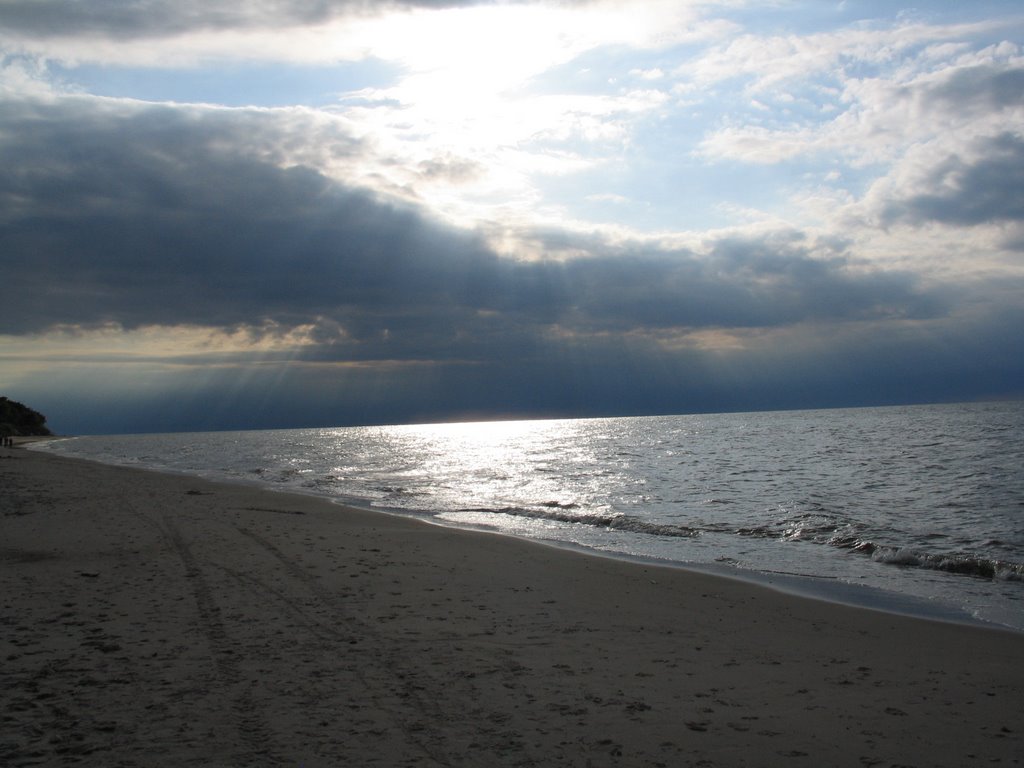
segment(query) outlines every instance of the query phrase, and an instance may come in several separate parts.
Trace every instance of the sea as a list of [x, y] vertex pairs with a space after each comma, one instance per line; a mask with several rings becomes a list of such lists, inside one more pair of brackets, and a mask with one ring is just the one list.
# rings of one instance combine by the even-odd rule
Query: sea
[[484, 530], [612, 557], [711, 572], [818, 598], [947, 621], [983, 622], [1024, 631], [1024, 401], [848, 409], [219, 432], [76, 437], [36, 444], [42, 450], [100, 461], [322, 496], [342, 503], [454, 527]]

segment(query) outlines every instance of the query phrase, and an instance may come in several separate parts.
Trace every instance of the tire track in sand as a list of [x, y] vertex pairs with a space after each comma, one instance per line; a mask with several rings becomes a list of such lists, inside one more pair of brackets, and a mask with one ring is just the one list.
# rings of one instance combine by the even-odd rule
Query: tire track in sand
[[[200, 626], [207, 640], [221, 685], [227, 689], [240, 688], [241, 677], [233, 643], [227, 632], [208, 580], [204, 575], [191, 549], [174, 522], [167, 516], [163, 516], [161, 527], [183, 564], [199, 614]], [[234, 692], [232, 706], [239, 735], [251, 754], [245, 756], [246, 761], [255, 758], [280, 763], [284, 760], [271, 749], [272, 741], [265, 718], [255, 703], [250, 692], [243, 688]]]
[[[387, 712], [396, 729], [427, 758], [442, 766], [452, 766], [461, 762], [442, 748], [442, 737], [431, 732], [429, 723], [444, 723], [447, 716], [434, 697], [428, 695], [424, 688], [410, 682], [413, 677], [401, 671], [408, 665], [401, 650], [375, 627], [353, 614], [342, 598], [334, 593], [271, 542], [248, 528], [235, 526], [236, 530], [274, 557], [289, 575], [312, 594], [314, 598], [342, 623], [344, 630], [339, 630], [291, 605], [290, 609], [301, 614], [307, 627], [316, 635], [326, 634], [350, 644], [356, 637], [365, 650], [376, 658], [372, 669], [379, 677], [375, 681], [358, 665], [354, 672], [370, 699], [383, 711]], [[281, 593], [253, 577], [246, 577], [267, 591], [287, 601]]]

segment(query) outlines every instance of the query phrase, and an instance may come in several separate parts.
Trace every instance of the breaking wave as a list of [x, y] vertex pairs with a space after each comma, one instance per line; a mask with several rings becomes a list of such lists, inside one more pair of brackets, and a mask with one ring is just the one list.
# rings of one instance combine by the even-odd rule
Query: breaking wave
[[536, 508], [506, 507], [496, 509], [478, 508], [463, 508], [461, 512], [480, 512], [592, 526], [654, 536], [683, 537], [692, 537], [700, 534], [700, 530], [690, 527], [655, 523], [631, 516], [617, 513], [575, 512], [580, 506], [574, 503], [545, 502]]
[[919, 568], [992, 580], [1024, 582], [1024, 564], [967, 553], [929, 553], [912, 548], [881, 545], [856, 536], [837, 534], [835, 524], [820, 524], [797, 527], [784, 524], [760, 526], [734, 526], [718, 523], [704, 524], [698, 527], [657, 523], [622, 513], [581, 511], [579, 504], [550, 501], [533, 507], [463, 508], [462, 512], [496, 514], [590, 526], [644, 535], [693, 538], [706, 534], [721, 534], [784, 541], [801, 541], [829, 546], [868, 556], [876, 563], [912, 568]]
[[832, 546], [868, 556], [874, 561], [879, 563], [907, 567], [914, 567], [994, 580], [1024, 582], [1024, 564], [965, 553], [930, 553], [917, 550], [911, 547], [896, 547], [877, 544], [874, 542], [853, 537], [836, 537], [827, 542]]

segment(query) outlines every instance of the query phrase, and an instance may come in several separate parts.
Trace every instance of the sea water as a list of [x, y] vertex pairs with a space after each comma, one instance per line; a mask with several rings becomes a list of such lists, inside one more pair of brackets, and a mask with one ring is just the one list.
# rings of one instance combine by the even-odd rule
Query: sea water
[[882, 408], [203, 433], [82, 437], [46, 443], [45, 450], [93, 459], [321, 495], [342, 502], [461, 527], [484, 529], [607, 554], [715, 571], [831, 599], [947, 619], [972, 618], [1024, 630], [1024, 402]]

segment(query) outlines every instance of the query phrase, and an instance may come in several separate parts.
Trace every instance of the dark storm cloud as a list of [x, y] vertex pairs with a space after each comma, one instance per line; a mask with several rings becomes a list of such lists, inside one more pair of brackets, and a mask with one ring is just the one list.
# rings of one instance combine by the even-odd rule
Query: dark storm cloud
[[1010, 132], [976, 141], [969, 149], [970, 157], [951, 155], [938, 164], [903, 197], [889, 201], [884, 210], [884, 219], [889, 222], [903, 220], [915, 223], [934, 221], [957, 225], [972, 225], [1001, 222], [1024, 222], [1024, 136]]
[[798, 233], [789, 232], [780, 234], [720, 239], [699, 256], [690, 252], [643, 249], [617, 249], [594, 258], [576, 260], [565, 266], [569, 281], [579, 296], [578, 305], [591, 321], [609, 329], [692, 327], [775, 327], [807, 321], [853, 320], [880, 317], [928, 317], [943, 309], [940, 295], [918, 293], [913, 276], [904, 273], [864, 272], [857, 270], [846, 255], [834, 254], [816, 242], [808, 242]]
[[238, 2], [231, 0], [87, 0], [0, 0], [0, 29], [42, 38], [92, 34], [119, 39], [168, 37], [195, 31], [256, 28], [274, 28], [322, 23], [341, 16], [378, 13], [397, 8], [440, 8], [484, 4], [487, 0], [265, 0], [251, 2]]
[[[431, 301], [460, 287], [447, 284], [457, 270], [469, 288], [479, 278], [473, 257], [483, 251], [476, 241], [430, 224], [413, 211], [380, 203], [370, 194], [333, 185], [317, 173], [298, 166], [286, 169], [226, 147], [244, 144], [249, 151], [269, 145], [257, 133], [281, 130], [270, 118], [255, 126], [247, 113], [204, 113], [165, 108], [95, 111], [73, 101], [62, 106], [39, 107], [6, 120], [3, 158], [7, 169], [2, 197], [7, 213], [1, 234], [7, 253], [20, 255], [8, 274], [19, 295], [36, 294], [34, 305], [24, 307], [19, 321], [34, 329], [57, 323], [119, 323], [127, 327], [153, 323], [222, 326], [261, 323], [260, 318], [293, 318], [297, 323], [346, 306], [365, 305], [383, 311], [425, 296]], [[338, 151], [356, 152], [357, 144], [338, 137]], [[51, 301], [38, 302], [40, 288]]]
[[590, 340], [585, 350], [549, 344], [528, 357], [510, 355], [486, 364], [403, 364], [354, 367], [292, 363], [254, 367], [186, 367], [147, 380], [120, 365], [90, 368], [87, 360], [74, 367], [73, 383], [52, 372], [28, 382], [20, 393], [44, 411], [55, 430], [76, 433], [260, 428], [457, 420], [502, 417], [588, 416], [821, 407], [971, 400], [987, 396], [1024, 395], [1024, 337], [1019, 333], [1024, 313], [1004, 308], [963, 323], [943, 319], [932, 327], [869, 324], [864, 330], [853, 327], [799, 344], [766, 340], [748, 351], [712, 356], [690, 348], [672, 355], [629, 339], [604, 336]]
[[[184, 325], [272, 334], [303, 327], [314, 343], [310, 358], [488, 360], [537, 352], [554, 328], [565, 337], [599, 333], [632, 334], [669, 329], [778, 327], [805, 322], [934, 317], [948, 309], [942, 294], [922, 291], [909, 274], [863, 270], [834, 243], [812, 241], [795, 231], [757, 238], [719, 239], [701, 253], [637, 243], [613, 246], [598, 238], [553, 231], [535, 236], [538, 242], [583, 253], [568, 260], [519, 261], [496, 253], [478, 236], [437, 223], [418, 210], [336, 182], [303, 165], [282, 166], [290, 136], [303, 135], [300, 113], [143, 106], [69, 98], [49, 103], [12, 103], [0, 119], [0, 256], [5, 276], [5, 305], [0, 332], [40, 332], [53, 327]], [[360, 153], [361, 145], [343, 134], [326, 132], [323, 137], [335, 159]]]

